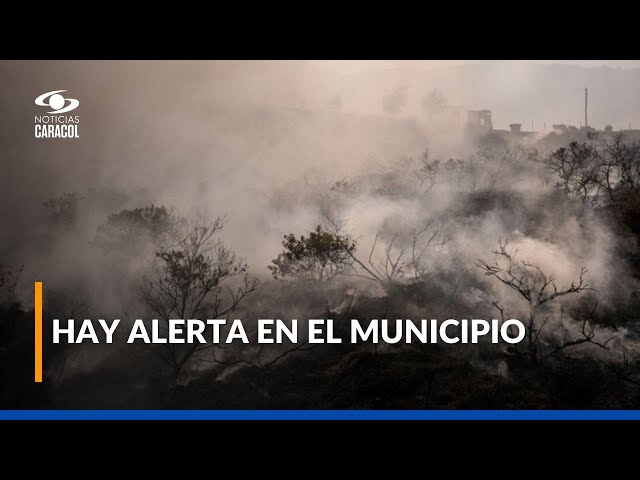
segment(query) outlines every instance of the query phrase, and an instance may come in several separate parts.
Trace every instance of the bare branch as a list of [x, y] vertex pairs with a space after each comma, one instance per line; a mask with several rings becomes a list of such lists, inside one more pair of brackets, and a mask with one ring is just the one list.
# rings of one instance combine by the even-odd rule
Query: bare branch
[[[217, 235], [224, 226], [225, 218], [219, 217], [212, 221], [199, 216], [189, 225], [187, 230], [174, 249], [159, 249], [156, 253], [158, 261], [155, 269], [148, 275], [144, 276], [141, 288], [142, 300], [166, 324], [171, 318], [192, 319], [208, 314], [213, 318], [219, 318], [234, 312], [246, 296], [252, 293], [257, 287], [257, 280], [249, 278], [245, 261], [239, 258], [218, 239]], [[164, 344], [167, 353], [162, 354], [162, 359], [171, 366], [176, 376], [201, 348], [197, 343], [179, 349], [171, 344]], [[242, 283], [233, 289], [229, 283], [239, 275], [243, 276]]]

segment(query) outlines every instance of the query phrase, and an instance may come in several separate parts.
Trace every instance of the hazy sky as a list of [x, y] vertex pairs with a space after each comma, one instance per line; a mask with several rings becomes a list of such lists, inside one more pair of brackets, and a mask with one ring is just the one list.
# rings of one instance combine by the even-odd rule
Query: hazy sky
[[[369, 69], [395, 67], [418, 68], [439, 68], [455, 66], [471, 63], [498, 62], [511, 62], [514, 60], [314, 60], [310, 62], [323, 65], [325, 67], [335, 68], [345, 73], [349, 73]], [[640, 60], [515, 60], [518, 62], [524, 62], [554, 64], [564, 64], [587, 67], [596, 67], [605, 66], [613, 68], [640, 68]]]

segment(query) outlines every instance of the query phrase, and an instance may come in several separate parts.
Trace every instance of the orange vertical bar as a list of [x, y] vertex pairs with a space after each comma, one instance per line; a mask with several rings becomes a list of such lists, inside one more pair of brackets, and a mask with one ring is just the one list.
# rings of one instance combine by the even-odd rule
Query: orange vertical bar
[[34, 302], [35, 320], [35, 376], [34, 381], [39, 383], [42, 382], [42, 294], [43, 282], [35, 282], [34, 286], [35, 296]]

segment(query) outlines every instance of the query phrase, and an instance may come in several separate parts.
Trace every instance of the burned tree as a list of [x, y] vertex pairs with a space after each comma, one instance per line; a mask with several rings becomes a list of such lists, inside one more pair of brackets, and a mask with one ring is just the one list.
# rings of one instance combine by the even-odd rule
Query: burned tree
[[415, 282], [424, 280], [434, 271], [428, 255], [429, 249], [444, 246], [449, 240], [431, 218], [419, 226], [411, 229], [406, 227], [389, 235], [376, 234], [370, 251], [366, 261], [360, 259], [352, 252], [354, 275], [378, 282], [384, 287], [388, 287], [397, 281], [404, 278]]
[[594, 137], [583, 143], [572, 142], [566, 147], [562, 147], [551, 154], [543, 161], [559, 179], [557, 186], [570, 197], [579, 198], [584, 202], [590, 201], [594, 205], [602, 201], [615, 205], [623, 201], [631, 194], [635, 196], [640, 195], [640, 145], [635, 142], [626, 142], [622, 134], [618, 134], [608, 139], [599, 139]]
[[169, 207], [152, 205], [134, 209], [125, 209], [117, 213], [109, 215], [105, 223], [97, 228], [96, 235], [93, 243], [105, 253], [132, 251], [136, 253], [147, 244], [163, 245], [176, 238], [179, 234], [180, 227], [186, 222], [181, 218]]
[[418, 168], [413, 171], [413, 174], [418, 183], [417, 187], [419, 192], [427, 194], [435, 185], [440, 168], [440, 160], [431, 160], [430, 151], [427, 147], [423, 152], [420, 157]]
[[284, 249], [268, 267], [275, 279], [298, 278], [312, 281], [320, 285], [337, 276], [345, 273], [352, 263], [352, 253], [356, 247], [356, 242], [348, 236], [326, 230], [319, 225], [306, 236], [302, 235], [298, 238], [292, 233], [285, 235], [282, 244]]
[[559, 179], [556, 186], [562, 190], [568, 197], [580, 199], [583, 204], [596, 204], [605, 182], [609, 182], [611, 170], [607, 168], [603, 169], [604, 165], [603, 160], [597, 148], [593, 145], [586, 143], [571, 142], [568, 147], [563, 147], [555, 151], [545, 159], [545, 163]]
[[344, 233], [345, 223], [342, 219], [324, 215], [329, 229], [335, 233], [335, 237], [342, 245], [342, 249], [350, 257], [350, 261], [346, 264], [349, 268], [343, 273], [377, 282], [386, 289], [401, 279], [406, 279], [416, 282], [425, 280], [434, 270], [429, 251], [435, 248], [442, 247], [450, 240], [440, 226], [431, 218], [412, 228], [406, 227], [397, 230], [386, 228], [376, 234], [368, 256], [365, 260], [356, 253], [357, 242], [353, 241], [351, 236]]
[[[543, 272], [539, 266], [517, 258], [517, 251], [511, 251], [508, 247], [508, 241], [499, 241], [499, 248], [492, 252], [495, 258], [491, 261], [480, 259], [476, 265], [483, 271], [484, 275], [494, 278], [517, 293], [520, 297], [526, 301], [528, 309], [528, 318], [525, 322], [525, 351], [521, 351], [516, 343], [513, 347], [514, 353], [523, 355], [534, 361], [538, 361], [572, 346], [589, 343], [606, 349], [606, 343], [600, 343], [595, 338], [595, 309], [591, 312], [592, 316], [583, 318], [577, 339], [570, 338], [566, 329], [562, 341], [554, 343], [549, 335], [541, 336], [552, 314], [546, 307], [558, 298], [579, 293], [591, 289], [585, 279], [586, 269], [581, 267], [578, 279], [571, 282], [569, 286], [559, 288], [555, 282], [554, 277]], [[493, 302], [493, 306], [497, 308], [504, 320], [504, 310], [497, 302]]]
[[[226, 219], [219, 217], [212, 221], [202, 218], [198, 218], [190, 224], [175, 248], [157, 250], [156, 255], [158, 262], [155, 269], [151, 274], [144, 277], [141, 289], [143, 301], [167, 326], [170, 319], [187, 319], [202, 318], [221, 319], [237, 310], [244, 299], [256, 289], [258, 281], [250, 278], [247, 272], [247, 264], [223, 243], [218, 236], [224, 225]], [[188, 362], [192, 360], [202, 350], [212, 347], [212, 344], [163, 344], [164, 351], [159, 352], [160, 357], [171, 367], [173, 374], [177, 377]]]

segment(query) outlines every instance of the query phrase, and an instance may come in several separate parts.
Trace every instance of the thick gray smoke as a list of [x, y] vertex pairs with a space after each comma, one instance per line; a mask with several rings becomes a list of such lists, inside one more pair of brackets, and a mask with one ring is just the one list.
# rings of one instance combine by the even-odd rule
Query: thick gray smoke
[[[280, 253], [283, 234], [303, 234], [317, 226], [340, 220], [343, 231], [358, 239], [358, 254], [366, 259], [376, 239], [387, 244], [398, 233], [398, 243], [389, 251], [397, 253], [411, 243], [411, 230], [431, 220], [447, 241], [430, 248], [425, 257], [433, 282], [454, 290], [450, 315], [456, 314], [455, 302], [484, 310], [459, 314], [487, 317], [497, 314], [490, 302], [498, 300], [512, 318], [528, 315], [515, 292], [482, 276], [475, 265], [479, 258], [489, 258], [499, 239], [509, 239], [519, 256], [554, 276], [559, 287], [572, 284], [583, 266], [601, 305], [610, 307], [637, 288], [636, 280], [620, 281], [619, 241], [608, 226], [589, 214], [554, 203], [555, 181], [539, 160], [551, 150], [543, 141], [555, 123], [577, 124], [581, 117], [581, 93], [585, 82], [593, 83], [595, 101], [593, 109], [594, 125], [602, 128], [607, 121], [617, 129], [640, 121], [637, 98], [638, 71], [501, 63], [420, 70], [408, 68], [344, 71], [315, 62], [84, 62], [0, 62], [2, 126], [0, 136], [3, 164], [0, 185], [4, 197], [0, 209], [0, 264], [25, 265], [18, 291], [28, 305], [32, 280], [43, 280], [52, 291], [68, 290], [82, 299], [87, 316], [142, 313], [136, 283], [153, 257], [152, 250], [116, 264], [93, 244], [97, 229], [111, 213], [152, 204], [171, 206], [187, 218], [197, 211], [229, 218], [221, 235], [225, 243], [248, 262], [250, 272], [262, 280], [261, 289], [246, 307], [249, 313], [261, 317], [263, 308], [286, 317], [317, 315], [302, 301], [264, 299], [275, 285], [266, 266]], [[80, 138], [74, 141], [33, 139], [34, 97], [52, 89], [64, 89], [80, 102]], [[482, 145], [464, 133], [465, 110], [493, 109], [494, 126], [504, 128], [510, 123], [534, 124], [539, 134], [528, 141], [510, 139], [498, 145]], [[52, 228], [43, 201], [66, 193], [79, 194], [77, 217], [68, 228]], [[424, 106], [424, 98], [438, 88], [454, 115], [443, 120]], [[371, 298], [382, 295], [378, 283], [350, 278], [340, 280]], [[388, 110], [383, 99], [405, 86], [407, 98]], [[555, 312], [548, 329], [563, 332], [563, 316]], [[437, 172], [419, 173], [425, 162], [440, 162]], [[421, 306], [407, 303], [405, 313], [419, 315]], [[615, 334], [602, 329], [596, 338]], [[341, 292], [333, 300], [336, 306], [343, 300]], [[464, 202], [476, 198], [473, 209]]]

